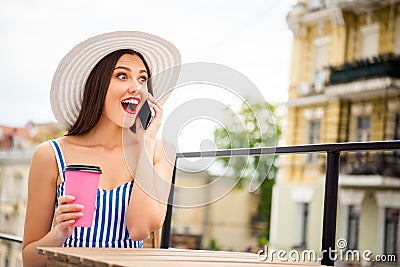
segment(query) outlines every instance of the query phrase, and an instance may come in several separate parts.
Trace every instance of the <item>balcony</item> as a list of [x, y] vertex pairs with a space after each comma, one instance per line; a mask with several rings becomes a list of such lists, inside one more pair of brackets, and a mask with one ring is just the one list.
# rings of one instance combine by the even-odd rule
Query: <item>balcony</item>
[[400, 55], [390, 54], [381, 55], [351, 62], [338, 66], [333, 66], [325, 67], [316, 71], [314, 77], [313, 81], [299, 83], [296, 87], [298, 97], [290, 99], [287, 104], [289, 106], [300, 106], [324, 103], [330, 99], [339, 97], [341, 99], [356, 100], [395, 96], [398, 96], [400, 92]]
[[336, 5], [345, 11], [352, 12], [357, 13], [355, 14], [360, 14], [364, 13], [384, 7], [394, 3], [398, 1], [399, 0], [371, 0], [367, 1], [359, 0], [333, 0], [330, 5]]
[[332, 66], [330, 68], [330, 75], [327, 84], [329, 86], [353, 82], [361, 80], [386, 77], [396, 78], [400, 78], [400, 55], [388, 54], [384, 54], [370, 58], [359, 60], [341, 65], [336, 67]]
[[378, 175], [386, 177], [393, 177], [400, 178], [400, 157], [397, 153], [389, 154], [383, 153], [379, 153], [357, 152], [359, 153], [343, 155], [341, 159], [342, 169], [345, 174], [352, 175]]

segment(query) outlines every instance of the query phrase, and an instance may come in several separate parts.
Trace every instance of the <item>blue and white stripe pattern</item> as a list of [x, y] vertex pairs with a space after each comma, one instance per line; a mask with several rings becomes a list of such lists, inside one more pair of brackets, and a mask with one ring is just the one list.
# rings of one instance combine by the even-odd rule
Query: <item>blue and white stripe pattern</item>
[[[130, 239], [125, 220], [128, 205], [134, 181], [130, 181], [111, 190], [107, 190], [99, 188], [97, 192], [96, 201], [96, 209], [91, 227], [75, 227], [73, 234], [65, 241], [63, 247], [102, 247], [125, 248], [143, 248], [143, 241], [134, 241]], [[65, 161], [60, 147], [56, 140], [49, 140], [54, 150], [62, 182], [57, 188], [57, 198], [65, 194], [64, 184], [65, 178], [64, 173]]]

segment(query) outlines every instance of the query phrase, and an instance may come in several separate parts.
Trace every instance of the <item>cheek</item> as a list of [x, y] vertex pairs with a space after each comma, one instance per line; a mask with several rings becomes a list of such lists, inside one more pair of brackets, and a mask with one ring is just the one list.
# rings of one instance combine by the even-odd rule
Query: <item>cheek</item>
[[148, 96], [146, 95], [150, 92], [149, 91], [147, 84], [140, 86], [137, 92], [139, 94], [142, 96]]
[[105, 103], [107, 103], [110, 105], [114, 103], [118, 102], [118, 101], [121, 96], [121, 92], [122, 90], [117, 86], [113, 86], [111, 82], [110, 85], [108, 88], [105, 98]]
[[109, 89], [106, 94], [104, 102], [103, 111], [103, 113], [110, 115], [114, 114], [114, 116], [119, 112], [120, 104], [119, 99], [117, 96], [118, 94], [113, 90], [111, 90], [116, 88], [113, 88], [109, 87]]
[[107, 92], [104, 102], [104, 109], [105, 111], [109, 111], [110, 107], [113, 105], [111, 105], [112, 101], [112, 98], [110, 94], [108, 93]]

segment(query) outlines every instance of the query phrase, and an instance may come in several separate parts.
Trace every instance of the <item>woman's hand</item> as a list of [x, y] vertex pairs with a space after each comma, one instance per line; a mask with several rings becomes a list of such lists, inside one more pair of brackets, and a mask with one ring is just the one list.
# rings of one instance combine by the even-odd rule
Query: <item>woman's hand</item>
[[[142, 127], [136, 127], [136, 132], [138, 139], [139, 145], [154, 146], [156, 138], [156, 136], [161, 124], [163, 109], [160, 103], [155, 100], [153, 96], [149, 93], [148, 98], [150, 107], [154, 109], [155, 113], [155, 115], [153, 119], [146, 130], [145, 132]], [[136, 125], [141, 125], [139, 117], [137, 117], [136, 120]]]
[[55, 215], [56, 227], [55, 227], [58, 231], [63, 237], [67, 238], [73, 233], [74, 227], [73, 225], [75, 221], [83, 216], [82, 210], [84, 209], [83, 205], [77, 204], [67, 204], [75, 199], [75, 197], [69, 195], [65, 195], [58, 198], [58, 207], [55, 211]]

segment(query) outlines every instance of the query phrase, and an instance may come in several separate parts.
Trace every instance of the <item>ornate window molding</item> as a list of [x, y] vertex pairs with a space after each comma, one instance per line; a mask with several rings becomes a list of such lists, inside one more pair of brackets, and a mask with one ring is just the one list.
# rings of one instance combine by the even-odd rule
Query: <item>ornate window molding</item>
[[345, 24], [342, 11], [340, 8], [332, 6], [330, 9], [330, 16], [331, 22], [334, 27], [338, 27], [343, 25]]
[[314, 196], [315, 190], [314, 188], [306, 186], [298, 186], [300, 187], [293, 188], [291, 191], [291, 196], [294, 202], [299, 203], [310, 203], [312, 200]]
[[359, 32], [360, 36], [359, 41], [359, 48], [358, 50], [359, 54], [359, 58], [364, 58], [374, 56], [378, 54], [379, 44], [380, 27], [379, 23], [372, 23], [361, 27]]
[[363, 115], [368, 116], [372, 114], [373, 110], [373, 104], [371, 103], [362, 103], [358, 104], [353, 104], [351, 107], [351, 115], [355, 117], [358, 117]]
[[339, 192], [339, 199], [341, 204], [347, 206], [351, 206], [349, 205], [356, 206], [361, 206], [365, 196], [365, 192], [364, 190], [348, 189], [341, 189]]
[[313, 108], [305, 109], [303, 111], [303, 118], [306, 120], [315, 120], [322, 119], [322, 118], [324, 114], [324, 109], [321, 107], [317, 108]]

